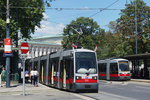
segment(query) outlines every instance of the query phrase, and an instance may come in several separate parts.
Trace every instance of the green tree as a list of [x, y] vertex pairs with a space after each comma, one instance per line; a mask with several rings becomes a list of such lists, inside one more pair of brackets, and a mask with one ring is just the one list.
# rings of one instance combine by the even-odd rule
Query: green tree
[[[127, 6], [126, 7], [125, 9], [121, 10], [121, 11], [120, 15], [121, 14], [120, 18], [117, 19], [116, 22], [111, 22], [110, 24], [110, 28], [111, 28], [113, 33], [115, 34], [119, 34], [121, 35], [123, 40], [126, 40], [132, 49], [132, 50], [135, 55], [135, 40], [136, 36], [135, 31], [135, 0], [134, 1], [130, 1], [132, 2]], [[138, 53], [144, 53], [150, 51], [150, 49], [146, 47], [149, 47], [149, 44], [148, 44], [150, 40], [149, 38], [150, 30], [150, 26], [149, 28], [150, 22], [150, 18], [149, 20], [150, 14], [150, 7], [147, 6], [143, 1], [144, 0], [136, 0], [137, 7], [136, 14], [137, 19], [137, 23], [138, 29], [137, 27], [138, 35]]]
[[[43, 12], [45, 11], [44, 7], [46, 6], [50, 6], [50, 2], [53, 0], [9, 0], [10, 4], [10, 36], [11, 38], [15, 38], [16, 33], [19, 29], [23, 35], [23, 37], [28, 38], [30, 38], [32, 33], [36, 32], [35, 31], [35, 26], [40, 27], [40, 22], [43, 18]], [[8, 0], [0, 0], [0, 36], [2, 39], [6, 37], [6, 21], [5, 23], [6, 17], [6, 1]]]
[[[86, 17], [80, 17], [75, 20], [71, 21], [71, 23], [64, 28], [64, 32], [63, 34], [64, 38], [63, 39], [62, 44], [64, 48], [70, 48], [73, 42], [74, 43], [77, 45], [79, 45], [85, 48], [92, 49], [93, 51], [96, 45], [100, 46], [99, 45], [103, 42], [99, 41], [102, 40], [104, 34], [105, 34], [104, 30], [100, 28], [100, 27], [93, 19]], [[90, 48], [89, 45], [89, 40], [90, 42]], [[90, 41], [89, 38], [89, 34], [90, 36]], [[82, 34], [77, 33], [79, 32]]]

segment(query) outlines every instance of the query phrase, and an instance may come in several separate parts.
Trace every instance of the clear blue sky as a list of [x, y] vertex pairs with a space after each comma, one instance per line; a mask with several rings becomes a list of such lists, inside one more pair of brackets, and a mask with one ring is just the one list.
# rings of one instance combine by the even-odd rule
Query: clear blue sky
[[[121, 16], [119, 15], [120, 11], [121, 10], [108, 10], [104, 10], [94, 16], [92, 15], [100, 11], [98, 10], [60, 10], [50, 9], [46, 9], [46, 11], [44, 14], [46, 20], [41, 22], [42, 26], [41, 29], [37, 29], [34, 36], [44, 36], [57, 35], [62, 33], [64, 27], [68, 24], [73, 20], [77, 20], [75, 19], [82, 16], [85, 17], [90, 17], [94, 19], [94, 21], [95, 21], [99, 24], [101, 28], [105, 29], [106, 31], [109, 30], [107, 25], [108, 25], [110, 21], [114, 21]], [[56, 0], [51, 3], [51, 7], [49, 8], [104, 8], [109, 7], [108, 8], [109, 9], [124, 9], [126, 3], [130, 3], [130, 0], [129, 0]], [[150, 6], [150, 0], [142, 0], [149, 6]], [[113, 4], [112, 6], [109, 5]], [[132, 1], [134, 0], [131, 0]]]

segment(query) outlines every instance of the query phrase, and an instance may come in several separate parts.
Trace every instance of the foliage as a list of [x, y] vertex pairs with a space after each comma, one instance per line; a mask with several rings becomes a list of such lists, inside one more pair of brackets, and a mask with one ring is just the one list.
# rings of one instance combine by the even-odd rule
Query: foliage
[[[135, 0], [133, 1], [131, 1], [131, 2], [126, 8], [121, 11], [120, 16], [121, 14], [120, 18], [117, 19], [116, 22], [110, 22], [110, 27], [112, 30], [110, 31], [114, 33], [112, 34], [120, 34], [122, 36], [122, 41], [123, 41], [121, 45], [123, 46], [123, 42], [124, 43], [129, 43], [128, 44], [132, 52], [132, 54], [135, 54], [135, 47], [136, 49], [135, 42], [136, 35], [135, 30]], [[149, 20], [150, 14], [150, 7], [147, 6], [143, 1], [144, 0], [136, 0], [137, 10], [136, 11], [137, 24], [138, 42], [138, 53], [145, 53], [149, 51], [150, 50], [146, 47], [149, 47], [149, 44], [148, 44], [150, 41], [149, 37], [150, 31], [150, 26], [149, 28], [150, 22], [150, 18]], [[123, 54], [131, 54], [126, 52], [126, 53]], [[123, 40], [127, 40], [125, 42]], [[123, 48], [125, 47], [121, 47]]]
[[[40, 27], [40, 22], [43, 18], [44, 7], [47, 5], [48, 6], [50, 6], [50, 2], [53, 0], [9, 0], [10, 6], [10, 36], [11, 38], [15, 38], [16, 33], [19, 29], [23, 35], [23, 37], [28, 38], [30, 38], [32, 33], [34, 33], [36, 25], [38, 27]], [[5, 24], [6, 16], [6, 1], [8, 0], [0, 0], [0, 23], [1, 21], [0, 28], [0, 36], [1, 38], [5, 38], [6, 30], [6, 22]]]
[[[62, 43], [64, 48], [70, 48], [72, 44], [73, 43], [74, 43], [79, 46], [79, 45], [85, 48], [88, 48], [94, 50], [95, 46], [101, 44], [101, 41], [100, 41], [105, 32], [104, 31], [104, 30], [100, 28], [100, 26], [96, 23], [98, 22], [93, 21], [93, 19], [86, 17], [80, 17], [76, 19], [76, 21], [73, 20], [70, 24], [65, 27], [67, 28], [64, 28], [64, 32], [63, 35], [64, 37]], [[78, 33], [79, 31], [80, 33], [80, 34]], [[89, 38], [90, 36], [90, 40]]]

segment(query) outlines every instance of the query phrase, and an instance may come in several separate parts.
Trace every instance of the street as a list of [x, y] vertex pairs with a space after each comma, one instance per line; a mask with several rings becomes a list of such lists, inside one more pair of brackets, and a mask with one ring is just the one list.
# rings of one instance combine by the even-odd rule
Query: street
[[[99, 100], [107, 100], [111, 97], [113, 98], [110, 100], [149, 100], [150, 96], [150, 83], [137, 82], [131, 81], [108, 81], [100, 80], [99, 83], [99, 93], [95, 94], [97, 93], [81, 93], [81, 95], [85, 95], [91, 97], [92, 97]], [[106, 97], [109, 96], [109, 98]]]
[[49, 87], [41, 84], [39, 84], [39, 87], [34, 87], [34, 86], [30, 84], [26, 84], [26, 96], [22, 96], [22, 85], [20, 84], [18, 84], [10, 83], [14, 86], [10, 87], [12, 88], [0, 87], [0, 98], [3, 99], [7, 100], [11, 100], [11, 98], [15, 98], [15, 100], [27, 100], [25, 99], [32, 100], [54, 100], [111, 100], [149, 100], [150, 94], [150, 83], [146, 82], [125, 81], [111, 81], [99, 80], [99, 92], [97, 93], [90, 93], [86, 92], [82, 93], [76, 93], [58, 89]]

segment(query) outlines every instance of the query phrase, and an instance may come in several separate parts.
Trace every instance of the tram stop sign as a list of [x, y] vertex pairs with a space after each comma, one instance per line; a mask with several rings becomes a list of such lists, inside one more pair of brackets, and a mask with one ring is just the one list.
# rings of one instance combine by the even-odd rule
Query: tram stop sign
[[24, 54], [28, 53], [29, 49], [29, 45], [28, 44], [24, 42], [23, 44], [22, 42], [20, 49], [23, 54]]

